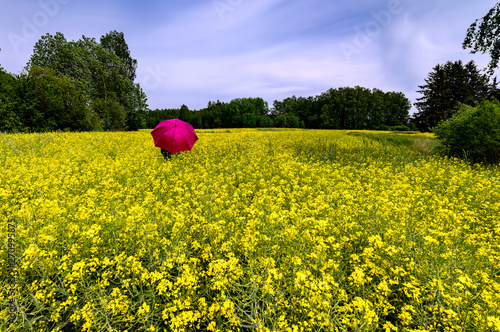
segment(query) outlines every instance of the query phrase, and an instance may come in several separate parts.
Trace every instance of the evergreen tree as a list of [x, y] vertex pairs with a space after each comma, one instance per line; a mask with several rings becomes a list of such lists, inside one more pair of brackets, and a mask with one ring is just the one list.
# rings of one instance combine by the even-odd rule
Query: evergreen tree
[[419, 86], [420, 90], [416, 91], [422, 94], [415, 105], [419, 111], [414, 116], [413, 121], [420, 130], [428, 131], [442, 121], [450, 118], [456, 111], [460, 103], [470, 105], [482, 100], [487, 99], [496, 88], [495, 83], [489, 83], [489, 77], [485, 74], [481, 74], [472, 60], [464, 65], [461, 60], [454, 62], [448, 62], [443, 65], [436, 65], [425, 80], [426, 84]]

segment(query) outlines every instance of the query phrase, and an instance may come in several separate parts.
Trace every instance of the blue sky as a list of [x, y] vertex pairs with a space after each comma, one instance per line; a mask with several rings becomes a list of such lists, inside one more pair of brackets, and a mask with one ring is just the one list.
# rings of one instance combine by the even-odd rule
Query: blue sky
[[97, 38], [113, 30], [123, 32], [133, 58], [138, 60], [137, 78], [147, 95], [150, 108], [177, 108], [186, 103], [190, 110], [204, 108], [209, 101], [219, 100], [228, 102], [232, 99], [242, 97], [262, 97], [272, 107], [273, 101], [292, 96], [314, 96], [331, 88], [360, 85], [369, 88], [378, 88], [384, 91], [402, 91], [413, 103], [420, 96], [416, 91], [436, 64], [459, 60], [474, 60], [480, 68], [485, 68], [489, 60], [487, 55], [473, 55], [461, 47], [467, 29], [475, 20], [484, 16], [496, 1], [474, 0], [307, 0], [189, 0], [150, 1], [86, 0], [20, 0], [14, 1], [0, 0], [0, 65], [10, 73], [20, 73], [32, 54], [34, 45], [43, 34], [61, 32], [69, 40], [78, 40], [83, 35]]

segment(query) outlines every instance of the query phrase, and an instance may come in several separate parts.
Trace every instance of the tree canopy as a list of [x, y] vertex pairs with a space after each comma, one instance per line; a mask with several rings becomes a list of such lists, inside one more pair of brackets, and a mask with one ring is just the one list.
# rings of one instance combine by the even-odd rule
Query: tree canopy
[[16, 76], [0, 71], [0, 130], [10, 132], [69, 130], [91, 130], [91, 125], [88, 110], [86, 94], [83, 84], [66, 75], [58, 75], [53, 69], [34, 66], [27, 72]]
[[15, 77], [4, 71], [0, 65], [0, 131], [7, 132], [20, 131], [22, 124], [22, 120], [18, 110], [18, 104], [20, 103], [20, 99], [17, 93], [17, 81]]
[[314, 97], [290, 97], [283, 100], [274, 102], [275, 111], [277, 115], [292, 114], [298, 118], [305, 128], [342, 129], [388, 129], [394, 126], [404, 126], [408, 125], [411, 102], [400, 92], [384, 92], [378, 89], [371, 90], [367, 88], [358, 86], [350, 87], [333, 88]]
[[146, 96], [139, 85], [134, 83], [137, 61], [131, 58], [123, 33], [113, 31], [101, 37], [101, 44], [93, 38], [83, 37], [78, 41], [67, 41], [63, 34], [58, 32], [54, 35], [46, 34], [35, 44], [33, 53], [26, 67], [28, 71], [36, 67], [52, 69], [56, 75], [70, 77], [82, 84], [88, 103], [88, 110], [91, 128], [104, 130], [115, 129], [137, 129], [144, 126], [143, 113], [147, 108]]
[[497, 2], [493, 8], [483, 17], [481, 19], [477, 19], [467, 30], [467, 34], [462, 45], [464, 49], [470, 48], [473, 54], [478, 52], [485, 53], [489, 53], [491, 60], [488, 66], [488, 72], [491, 76], [498, 67], [500, 58], [500, 2]]
[[136, 77], [137, 60], [132, 58], [130, 54], [127, 43], [125, 41], [124, 35], [122, 32], [112, 31], [111, 32], [101, 37], [100, 42], [103, 47], [117, 55], [122, 61], [125, 66], [127, 76], [128, 76], [131, 81], [134, 81]]
[[135, 130], [145, 127], [145, 115], [148, 108], [146, 95], [138, 83], [134, 83], [137, 60], [132, 59], [123, 34], [113, 31], [101, 37], [100, 44], [96, 39], [83, 36], [78, 41], [68, 41], [60, 31], [53, 35], [47, 34], [41, 37], [34, 46], [33, 52], [23, 72], [18, 75], [9, 74], [0, 67], [0, 130], [14, 132], [65, 130], [113, 130], [122, 129]]
[[189, 111], [185, 105], [178, 109], [168, 109], [149, 111], [146, 117], [148, 127], [153, 129], [162, 119], [180, 118], [189, 122], [196, 128], [230, 128], [253, 127], [277, 127], [331, 129], [389, 129], [393, 128], [408, 129], [410, 102], [401, 92], [386, 92], [376, 89], [371, 90], [357, 86], [353, 88], [347, 87], [329, 90], [317, 96], [303, 97], [292, 96], [281, 101], [275, 100], [272, 109], [269, 109], [268, 103], [261, 98], [235, 98], [228, 103], [219, 101], [210, 101], [205, 109]]
[[465, 64], [461, 60], [454, 62], [449, 61], [442, 65], [440, 64], [436, 65], [425, 80], [426, 84], [420, 86], [418, 92], [423, 96], [417, 99], [415, 105], [419, 112], [415, 113], [412, 120], [420, 130], [428, 131], [442, 121], [450, 118], [457, 110], [460, 104], [472, 105], [475, 103], [489, 98], [495, 94], [497, 90], [495, 77], [491, 82], [487, 74], [481, 74], [475, 63], [471, 61]]

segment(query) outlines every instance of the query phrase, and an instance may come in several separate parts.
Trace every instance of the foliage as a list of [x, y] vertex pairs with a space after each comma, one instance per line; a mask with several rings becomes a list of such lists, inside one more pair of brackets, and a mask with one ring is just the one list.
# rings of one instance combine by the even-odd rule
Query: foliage
[[275, 117], [274, 124], [275, 127], [284, 128], [303, 128], [305, 123], [300, 121], [299, 117], [292, 113], [285, 113], [279, 115]]
[[353, 88], [347, 87], [328, 90], [315, 97], [298, 97], [293, 96], [282, 101], [274, 101], [274, 112], [277, 117], [284, 114], [292, 114], [298, 117], [300, 123], [304, 123], [304, 128], [345, 129], [375, 129], [381, 126], [388, 126], [407, 125], [409, 120], [409, 112], [411, 105], [409, 101], [402, 93], [394, 92], [385, 93], [377, 89], [371, 90], [357, 86]]
[[18, 106], [20, 101], [16, 91], [18, 86], [16, 78], [12, 75], [6, 72], [0, 66], [0, 132], [17, 132], [22, 130], [22, 118], [18, 111]]
[[500, 58], [500, 2], [497, 2], [491, 10], [482, 18], [477, 20], [468, 28], [466, 37], [462, 45], [464, 49], [471, 48], [471, 53], [475, 53], [479, 52], [484, 53], [488, 52], [491, 58], [488, 68], [489, 74], [492, 75], [498, 66]]
[[415, 113], [413, 121], [420, 130], [428, 131], [442, 121], [450, 118], [457, 110], [460, 104], [472, 105], [476, 102], [488, 99], [497, 89], [495, 78], [491, 84], [488, 76], [480, 73], [476, 65], [473, 61], [463, 64], [461, 60], [454, 62], [449, 61], [442, 65], [438, 64], [428, 76], [425, 80], [426, 84], [419, 86], [420, 90], [416, 91], [422, 94], [415, 105], [419, 112]]
[[79, 41], [67, 41], [61, 32], [54, 35], [46, 34], [35, 44], [34, 51], [27, 65], [28, 70], [37, 66], [54, 70], [58, 75], [71, 77], [83, 85], [87, 102], [91, 109], [87, 110], [91, 119], [92, 129], [104, 130], [125, 129], [136, 130], [145, 126], [144, 113], [147, 109], [146, 96], [139, 85], [134, 83], [137, 61], [131, 58], [123, 33], [113, 31], [101, 37], [101, 44], [94, 39], [83, 36]]
[[[171, 119], [180, 118], [180, 109], [157, 109], [155, 110], [150, 110], [145, 113], [145, 121], [146, 127], [151, 129], [155, 127], [163, 120]], [[188, 122], [194, 126], [192, 127], [198, 128], [198, 126], [195, 127], [195, 123], [191, 121], [191, 122], [185, 119], [181, 119], [182, 120]]]
[[94, 124], [97, 130], [121, 129], [125, 128], [126, 114], [123, 105], [119, 103], [117, 99], [116, 94], [112, 93], [105, 98], [96, 98], [92, 100], [91, 109], [96, 118]]
[[[196, 128], [240, 128], [269, 127], [343, 129], [382, 129], [394, 127], [403, 130], [409, 123], [409, 110], [411, 106], [410, 102], [402, 93], [392, 92], [385, 93], [377, 89], [371, 90], [359, 87], [349, 88], [332, 89], [315, 97], [298, 97], [293, 96], [282, 101], [274, 101], [273, 109], [269, 109], [268, 104], [261, 98], [236, 98], [227, 103], [219, 101], [209, 103], [205, 109], [190, 111], [185, 108], [182, 116]], [[181, 114], [182, 109], [170, 109], [156, 110], [146, 113], [146, 123], [149, 128], [154, 128], [162, 119], [178, 118]]]
[[24, 122], [24, 126], [30, 131], [78, 130], [85, 130], [89, 129], [87, 106], [87, 101], [85, 97], [85, 92], [82, 84], [67, 76], [57, 76], [54, 70], [34, 66], [22, 80], [26, 80], [27, 87], [22, 99], [30, 101], [29, 107], [24, 107], [22, 115]]
[[[356, 87], [354, 88], [346, 88], [332, 89], [315, 97], [298, 97], [293, 96], [282, 101], [274, 101], [272, 110], [262, 98], [237, 98], [228, 103], [219, 101], [209, 102], [207, 108], [196, 111], [187, 112], [186, 119], [196, 128], [238, 128], [269, 127], [344, 129], [381, 129], [400, 126], [400, 130], [409, 124], [409, 110], [411, 106], [410, 102], [402, 93], [392, 92], [385, 93], [376, 89], [372, 91], [366, 88]], [[148, 111], [146, 122], [149, 128], [153, 128], [161, 119], [178, 117], [180, 113], [177, 109]]]
[[118, 32], [114, 30], [105, 35], [100, 38], [100, 43], [103, 47], [117, 55], [122, 61], [126, 69], [127, 76], [132, 82], [136, 79], [137, 60], [132, 58], [124, 37], [124, 35], [122, 32]]
[[29, 72], [15, 76], [4, 72], [0, 72], [0, 111], [1, 117], [0, 130], [8, 132], [28, 132], [63, 130], [91, 130], [87, 108], [87, 101], [84, 88], [82, 84], [65, 75], [58, 76], [54, 70], [33, 66]]
[[176, 118], [183, 120], [192, 124], [194, 128], [244, 128], [267, 127], [273, 126], [273, 121], [269, 115], [268, 103], [258, 96], [257, 98], [236, 98], [227, 103], [219, 101], [213, 102], [209, 101], [206, 109], [190, 111], [186, 105], [182, 105], [180, 109], [164, 109], [151, 111], [146, 113], [146, 124], [148, 128], [153, 128], [162, 120]]
[[434, 133], [442, 141], [442, 152], [448, 155], [463, 158], [474, 163], [500, 164], [500, 103], [497, 99], [493, 101], [485, 101], [474, 107], [466, 105], [462, 105], [458, 113], [448, 120], [441, 123], [433, 129]]
[[[50, 331], [54, 330], [109, 331], [397, 331], [494, 331], [500, 328], [498, 305], [500, 301], [500, 223], [500, 168], [472, 166], [459, 160], [421, 153], [409, 146], [393, 144], [330, 130], [197, 130], [199, 139], [192, 151], [173, 156], [167, 162], [153, 143], [149, 130], [134, 132], [0, 134], [1, 161], [0, 166], [0, 236], [6, 249], [8, 219], [16, 220], [16, 320], [9, 328], [10, 272], [6, 250], [0, 252], [0, 330], [5, 331]], [[415, 138], [431, 135], [406, 134]]]

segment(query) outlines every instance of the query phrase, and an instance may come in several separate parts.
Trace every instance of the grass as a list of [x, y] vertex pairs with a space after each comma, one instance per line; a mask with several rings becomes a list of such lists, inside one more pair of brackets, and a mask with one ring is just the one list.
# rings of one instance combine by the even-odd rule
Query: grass
[[362, 132], [354, 131], [347, 134], [350, 135], [364, 138], [371, 140], [400, 147], [402, 146], [413, 149], [418, 152], [433, 153], [439, 144], [437, 139], [431, 134], [423, 134], [419, 132], [408, 131], [396, 132]]

